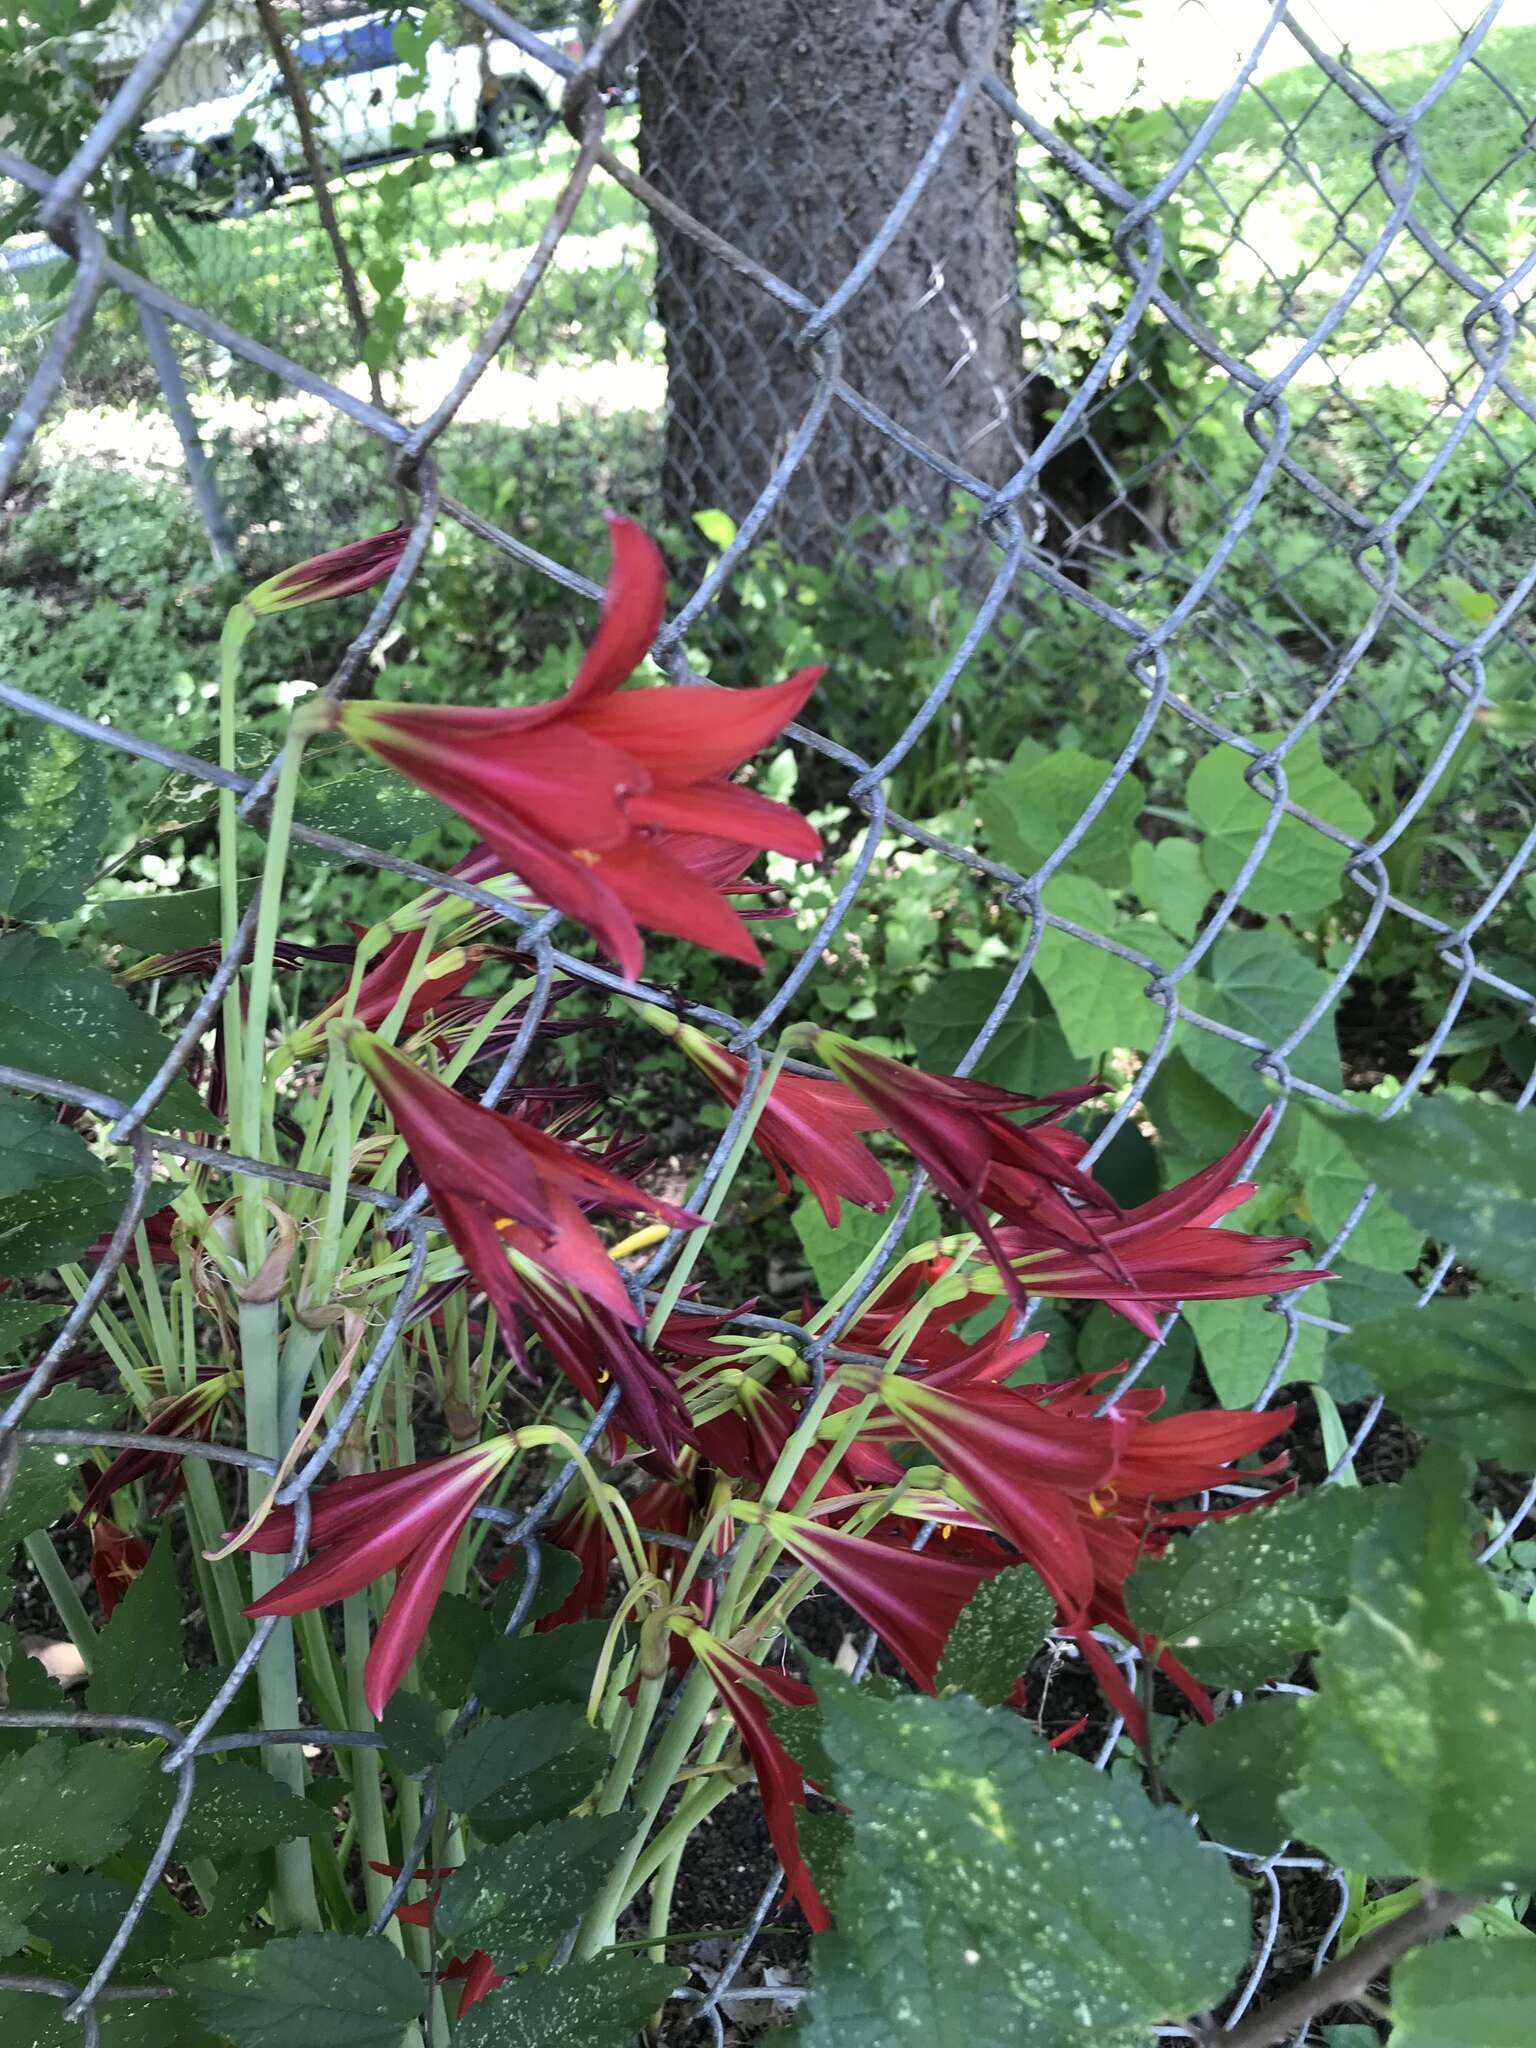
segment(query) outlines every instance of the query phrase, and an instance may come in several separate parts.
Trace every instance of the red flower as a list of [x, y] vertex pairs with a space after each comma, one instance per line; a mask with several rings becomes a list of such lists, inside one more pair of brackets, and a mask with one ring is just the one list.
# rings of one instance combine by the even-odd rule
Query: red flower
[[674, 1623], [685, 1636], [720, 1693], [720, 1697], [737, 1728], [754, 1769], [772, 1844], [784, 1869], [788, 1892], [801, 1906], [813, 1931], [825, 1932], [832, 1922], [799, 1848], [794, 1809], [805, 1804], [804, 1775], [773, 1731], [767, 1707], [758, 1694], [758, 1687], [784, 1706], [814, 1705], [815, 1695], [809, 1686], [783, 1672], [754, 1663], [688, 1620]]
[[121, 1598], [149, 1562], [150, 1546], [142, 1538], [125, 1531], [104, 1516], [97, 1515], [91, 1526], [91, 1574], [101, 1605], [104, 1619], [110, 1620]]
[[475, 1278], [508, 1325], [519, 1296], [507, 1258], [509, 1247], [619, 1320], [637, 1323], [641, 1318], [583, 1209], [589, 1205], [653, 1214], [674, 1227], [694, 1227], [700, 1219], [637, 1188], [526, 1121], [471, 1104], [372, 1035], [359, 1031], [348, 1042], [391, 1112], [442, 1223]]
[[[797, 1174], [817, 1199], [830, 1226], [838, 1227], [842, 1198], [879, 1213], [887, 1208], [894, 1192], [887, 1174], [858, 1140], [860, 1134], [882, 1128], [882, 1118], [839, 1083], [781, 1071], [754, 1127], [753, 1142], [769, 1161], [781, 1189], [788, 1192], [790, 1173]], [[746, 1060], [670, 1014], [647, 1005], [643, 1012], [647, 1021], [677, 1044], [724, 1102], [733, 1107], [738, 1103], [749, 1067]]]
[[398, 564], [409, 538], [408, 528], [400, 527], [338, 547], [289, 567], [255, 587], [242, 600], [246, 610], [260, 616], [284, 612], [304, 605], [361, 592], [386, 579]]
[[1147, 1336], [1158, 1338], [1157, 1318], [1184, 1300], [1225, 1299], [1276, 1293], [1327, 1280], [1332, 1274], [1321, 1270], [1287, 1271], [1288, 1262], [1309, 1249], [1306, 1238], [1262, 1236], [1210, 1227], [1253, 1195], [1254, 1183], [1233, 1181], [1269, 1122], [1268, 1111], [1229, 1153], [1176, 1187], [1112, 1219], [1095, 1219], [1092, 1230], [1078, 1221], [999, 1230], [998, 1239], [1014, 1283], [1029, 1294], [1103, 1300]]
[[[590, 1405], [599, 1406], [609, 1379], [617, 1380], [622, 1391], [609, 1436], [615, 1458], [622, 1453], [621, 1426], [643, 1446], [673, 1458], [692, 1434], [687, 1411], [675, 1385], [655, 1357], [608, 1307], [561, 1283], [519, 1252], [521, 1233], [512, 1232], [509, 1241], [508, 1300], [523, 1307], [551, 1355]], [[516, 1326], [504, 1315], [504, 1326], [509, 1332]]]
[[[462, 2020], [470, 2009], [492, 1991], [503, 1986], [509, 1981], [498, 1973], [488, 1952], [476, 1949], [468, 1958], [449, 1958], [439, 1974], [444, 1981], [463, 1981], [464, 1986], [456, 2016]], [[425, 1898], [413, 1904], [402, 1904], [395, 1909], [394, 1917], [404, 1923], [430, 1928], [435, 1907], [440, 1896], [440, 1886], [433, 1884]], [[414, 1875], [415, 1880], [430, 1882], [453, 1875], [452, 1866], [440, 1868], [418, 1868]], [[371, 1861], [369, 1867], [379, 1874], [394, 1878], [399, 1877], [401, 1866]]]
[[[394, 1008], [422, 953], [428, 948], [431, 934], [424, 929], [399, 933], [389, 941], [359, 981], [352, 1014], [358, 1024], [373, 1030], [384, 1024]], [[452, 944], [427, 959], [398, 1029], [401, 1037], [409, 1036], [464, 988], [485, 960], [501, 950], [480, 944]], [[300, 1056], [323, 1043], [326, 1023], [342, 1013], [348, 981], [326, 1007], [293, 1034], [293, 1048]], [[477, 918], [466, 930], [481, 923]]]
[[[163, 1513], [180, 1496], [184, 1485], [181, 1457], [173, 1452], [131, 1448], [120, 1451], [91, 1482], [76, 1520], [83, 1522], [108, 1510], [113, 1494], [142, 1478], [155, 1478], [160, 1488], [156, 1511]], [[234, 1382], [232, 1374], [218, 1373], [200, 1381], [191, 1389], [157, 1405], [146, 1419], [144, 1432], [158, 1436], [185, 1437], [205, 1442], [210, 1438], [217, 1409]]]
[[[475, 1506], [517, 1449], [516, 1436], [502, 1434], [470, 1450], [404, 1467], [339, 1480], [311, 1495], [310, 1560], [243, 1610], [248, 1616], [294, 1615], [359, 1592], [390, 1571], [400, 1575], [364, 1666], [364, 1697], [371, 1714], [380, 1717], [424, 1638], [457, 1541]], [[283, 1554], [293, 1545], [294, 1509], [278, 1508], [244, 1546], [265, 1554]]]
[[332, 713], [344, 734], [456, 810], [536, 897], [583, 923], [631, 979], [644, 963], [638, 925], [661, 930], [755, 965], [761, 956], [739, 917], [691, 860], [676, 859], [659, 834], [680, 831], [737, 848], [772, 849], [803, 861], [819, 857], [819, 837], [796, 812], [729, 782], [729, 774], [776, 736], [802, 707], [822, 672], [809, 669], [776, 686], [745, 692], [671, 687], [619, 692], [655, 638], [663, 611], [665, 570], [655, 545], [630, 521], [612, 520], [613, 564], [598, 631], [566, 696], [552, 704], [513, 709], [352, 702]]

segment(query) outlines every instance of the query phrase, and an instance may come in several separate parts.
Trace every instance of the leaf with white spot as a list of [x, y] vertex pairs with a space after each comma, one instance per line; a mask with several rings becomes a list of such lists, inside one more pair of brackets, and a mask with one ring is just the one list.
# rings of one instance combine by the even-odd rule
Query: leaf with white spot
[[492, 1951], [503, 1973], [548, 1946], [580, 1918], [600, 1879], [634, 1831], [633, 1818], [624, 1814], [583, 1816], [529, 1829], [507, 1844], [477, 1851], [444, 1884], [436, 1920], [443, 1936], [462, 1954], [481, 1947]]
[[454, 2048], [557, 2048], [629, 2048], [653, 2013], [659, 2010], [683, 1980], [683, 1971], [622, 1956], [606, 1956], [593, 1961], [569, 1963], [557, 1970], [528, 1971], [513, 1984], [491, 1994], [476, 2005], [454, 2034]]
[[1228, 1992], [1248, 1951], [1250, 1909], [1225, 1859], [1203, 1848], [1176, 1809], [1152, 1807], [1135, 1784], [1099, 1774], [1081, 1759], [1052, 1752], [1018, 1717], [964, 1699], [876, 1698], [829, 1668], [817, 1667], [823, 1734], [836, 1769], [838, 1796], [851, 1810], [853, 1839], [832, 1903], [837, 1932], [814, 1941], [812, 1993], [802, 2048], [897, 2048], [906, 2043], [1008, 2044], [1008, 2048], [1142, 2048], [1152, 2024], [1209, 2007]]
[[1391, 1980], [1392, 2031], [1389, 2048], [1529, 2048], [1536, 2002], [1536, 1943], [1517, 1940], [1444, 1940], [1411, 1952], [1397, 1964]]
[[1209, 1725], [1194, 1722], [1183, 1728], [1163, 1764], [1163, 1779], [1183, 1805], [1197, 1811], [1205, 1832], [1222, 1845], [1257, 1857], [1277, 1853], [1288, 1835], [1279, 1810], [1279, 1797], [1293, 1785], [1299, 1765], [1299, 1695], [1279, 1693], [1255, 1698]]
[[1007, 1699], [1056, 1620], [1056, 1602], [1037, 1575], [1028, 1565], [1017, 1565], [980, 1585], [961, 1611], [949, 1635], [936, 1674], [939, 1691], [962, 1690], [987, 1705], [1000, 1705]]
[[1530, 1740], [1531, 1701], [1536, 1697], [1536, 1633], [1527, 1619], [1506, 1616], [1492, 1580], [1472, 1559], [1465, 1462], [1458, 1453], [1435, 1445], [1401, 1485], [1386, 1490], [1377, 1519], [1356, 1544], [1350, 1564], [1348, 1610], [1320, 1644], [1317, 1697], [1305, 1705], [1304, 1761], [1299, 1785], [1281, 1804], [1293, 1831], [1343, 1865], [1381, 1877], [1413, 1874], [1442, 1889], [1481, 1892], [1536, 1884], [1536, 1747]]
[[1444, 1298], [1358, 1325], [1351, 1334], [1352, 1355], [1408, 1425], [1417, 1432], [1500, 1461], [1514, 1471], [1536, 1468], [1536, 1311], [1531, 1306], [1482, 1293], [1469, 1298]]
[[408, 2024], [420, 2015], [423, 1999], [421, 1979], [406, 1958], [382, 1938], [316, 1934], [275, 1939], [262, 1947], [183, 1967], [170, 1973], [210, 2030], [241, 2048], [290, 2048], [305, 2039], [322, 2048], [398, 2048]]

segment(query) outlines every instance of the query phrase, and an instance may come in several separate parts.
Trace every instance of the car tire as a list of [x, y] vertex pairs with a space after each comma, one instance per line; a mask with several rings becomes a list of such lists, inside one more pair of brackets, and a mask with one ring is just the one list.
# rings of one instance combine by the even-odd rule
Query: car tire
[[514, 155], [537, 146], [552, 125], [554, 114], [536, 89], [522, 85], [505, 86], [484, 109], [479, 135], [480, 145], [487, 156], [497, 157]]
[[260, 149], [252, 147], [235, 156], [226, 148], [206, 151], [199, 158], [196, 170], [199, 189], [206, 192], [211, 188], [218, 196], [217, 203], [208, 209], [209, 217], [226, 218], [245, 218], [265, 210], [272, 202], [278, 191], [278, 181], [270, 161]]

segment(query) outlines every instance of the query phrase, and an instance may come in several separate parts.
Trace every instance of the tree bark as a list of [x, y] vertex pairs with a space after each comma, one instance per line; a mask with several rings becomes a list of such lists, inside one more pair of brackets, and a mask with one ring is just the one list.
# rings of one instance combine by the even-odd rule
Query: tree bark
[[[641, 168], [666, 196], [819, 303], [839, 285], [887, 216], [938, 124], [963, 69], [945, 33], [945, 0], [653, 0], [640, 64]], [[1007, 119], [979, 92], [910, 219], [839, 320], [845, 380], [913, 433], [989, 484], [1009, 476], [1025, 450], [1013, 136]], [[738, 520], [749, 509], [806, 413], [815, 386], [814, 369], [793, 343], [804, 318], [775, 304], [663, 218], [658, 218], [657, 311], [667, 339], [668, 397], [662, 490], [666, 517], [690, 531], [695, 512], [719, 507]], [[848, 548], [852, 525], [905, 507], [917, 533], [943, 522], [953, 503], [952, 485], [837, 403], [787, 492], [772, 527], [793, 559], [827, 565]], [[879, 527], [852, 542], [864, 559], [890, 559], [905, 551], [901, 537]], [[961, 40], [971, 47], [984, 27], [976, 7], [961, 12]], [[995, 62], [1006, 68], [1012, 10], [1004, 7]]]

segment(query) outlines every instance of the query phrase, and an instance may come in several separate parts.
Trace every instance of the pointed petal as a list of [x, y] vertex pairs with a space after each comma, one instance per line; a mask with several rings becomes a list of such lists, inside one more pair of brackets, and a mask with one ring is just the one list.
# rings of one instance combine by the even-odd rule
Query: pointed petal
[[670, 833], [714, 836], [732, 845], [743, 844], [756, 851], [775, 851], [794, 859], [811, 862], [819, 860], [823, 851], [819, 833], [793, 808], [724, 780], [708, 780], [684, 789], [653, 789], [634, 796], [626, 804], [627, 814], [636, 825], [664, 828]]
[[739, 915], [715, 889], [669, 857], [659, 844], [637, 831], [624, 846], [603, 853], [591, 872], [595, 883], [610, 893], [633, 923], [670, 934], [753, 966], [761, 966], [761, 954]]
[[612, 558], [597, 629], [561, 709], [590, 705], [616, 690], [646, 657], [660, 627], [665, 605], [665, 565], [656, 544], [631, 520], [610, 516], [608, 521]]
[[584, 704], [577, 716], [582, 731], [640, 761], [657, 787], [681, 787], [725, 775], [754, 755], [796, 718], [824, 671], [819, 667], [803, 670], [780, 684], [750, 690], [723, 690], [711, 686], [673, 687], [628, 692]]
[[478, 1496], [478, 1492], [464, 1502], [458, 1514], [443, 1523], [415, 1550], [400, 1576], [369, 1653], [364, 1671], [364, 1697], [370, 1713], [378, 1719], [404, 1676], [425, 1635], [438, 1596], [441, 1592], [456, 1543]]

